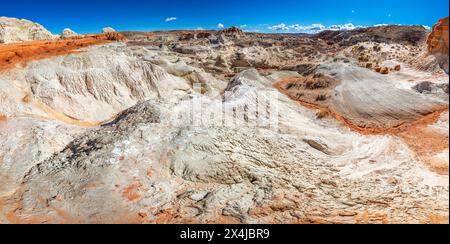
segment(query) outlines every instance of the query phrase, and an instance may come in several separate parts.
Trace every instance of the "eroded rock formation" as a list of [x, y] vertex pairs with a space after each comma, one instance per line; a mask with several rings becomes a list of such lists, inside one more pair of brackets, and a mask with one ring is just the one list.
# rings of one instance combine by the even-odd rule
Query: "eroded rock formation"
[[73, 38], [78, 36], [79, 35], [72, 30], [68, 28], [67, 28], [65, 29], [64, 29], [61, 35], [62, 40], [63, 39], [66, 39]]
[[49, 40], [57, 38], [41, 25], [28, 20], [4, 17], [0, 17], [0, 44], [5, 43], [14, 43], [28, 41], [45, 40]]
[[449, 71], [449, 17], [447, 17], [442, 19], [434, 26], [432, 31], [427, 40], [428, 48], [429, 53], [434, 55], [437, 59], [442, 68], [448, 75]]

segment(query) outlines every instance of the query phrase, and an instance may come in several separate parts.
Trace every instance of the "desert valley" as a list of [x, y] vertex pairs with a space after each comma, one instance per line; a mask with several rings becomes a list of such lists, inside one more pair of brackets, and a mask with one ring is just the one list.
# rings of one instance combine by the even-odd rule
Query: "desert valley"
[[100, 34], [80, 35], [68, 29], [57, 35], [49, 32], [44, 26], [27, 20], [0, 17], [0, 223], [448, 223], [449, 213], [449, 48], [448, 17], [437, 21], [431, 31], [419, 26], [386, 25], [337, 31], [328, 30], [315, 34], [272, 34], [245, 32], [237, 27], [220, 30], [190, 30], [143, 32], [117, 32], [112, 28], [104, 28]]

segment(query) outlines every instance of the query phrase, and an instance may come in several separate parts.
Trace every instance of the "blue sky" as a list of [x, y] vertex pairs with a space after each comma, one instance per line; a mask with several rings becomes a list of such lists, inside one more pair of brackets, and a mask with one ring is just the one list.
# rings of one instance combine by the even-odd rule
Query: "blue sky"
[[38, 22], [54, 33], [60, 33], [64, 28], [68, 27], [79, 33], [96, 33], [106, 26], [110, 26], [118, 30], [137, 30], [142, 31], [176, 29], [216, 29], [220, 27], [241, 26], [248, 31], [273, 32], [305, 32], [330, 28], [333, 24], [337, 28], [349, 28], [341, 25], [351, 23], [355, 26], [372, 26], [378, 24], [424, 25], [431, 26], [443, 17], [448, 16], [449, 10], [449, 0], [402, 0], [352, 1], [348, 0], [334, 1], [317, 0], [313, 1], [289, 0], [231, 0], [215, 1], [199, 0], [195, 1], [179, 0], [76, 0], [72, 1], [50, 0], [2, 0], [0, 7], [0, 16], [23, 18]]

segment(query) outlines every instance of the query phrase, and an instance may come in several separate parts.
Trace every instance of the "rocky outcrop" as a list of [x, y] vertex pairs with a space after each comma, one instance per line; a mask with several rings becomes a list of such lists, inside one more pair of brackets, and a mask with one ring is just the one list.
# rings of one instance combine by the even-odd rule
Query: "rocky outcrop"
[[447, 17], [442, 19], [434, 26], [432, 31], [427, 40], [428, 48], [429, 53], [434, 55], [437, 59], [442, 69], [448, 74], [449, 72], [449, 17]]
[[41, 25], [28, 20], [4, 17], [0, 17], [0, 43], [13, 43], [29, 41], [42, 40], [46, 40], [55, 39], [55, 36], [46, 29]]
[[106, 27], [102, 29], [102, 32], [105, 36], [106, 34], [106, 39], [112, 41], [121, 41], [126, 39], [124, 35], [118, 32], [114, 29], [110, 27]]
[[78, 34], [72, 30], [68, 28], [64, 29], [61, 35], [61, 39], [66, 39], [73, 38], [78, 36]]
[[227, 34], [235, 34], [242, 35], [243, 33], [243, 31], [237, 27], [233, 26], [234, 27], [231, 27], [227, 29], [220, 31], [220, 33]]
[[110, 27], [106, 27], [102, 29], [102, 33], [104, 34], [112, 32], [116, 32], [116, 30]]
[[125, 40], [124, 34], [123, 36], [121, 33], [115, 32], [107, 32], [106, 34], [105, 32], [106, 38], [107, 40], [112, 41], [121, 41]]

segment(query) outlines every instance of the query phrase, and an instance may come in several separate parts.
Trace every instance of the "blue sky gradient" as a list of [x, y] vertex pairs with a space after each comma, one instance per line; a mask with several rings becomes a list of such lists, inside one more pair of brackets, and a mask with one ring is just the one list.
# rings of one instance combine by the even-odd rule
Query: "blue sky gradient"
[[[0, 16], [23, 18], [38, 22], [54, 33], [60, 33], [63, 29], [68, 27], [79, 33], [99, 33], [103, 27], [110, 26], [118, 30], [136, 30], [140, 31], [182, 29], [217, 29], [220, 23], [226, 27], [235, 26], [241, 26], [248, 31], [273, 32], [279, 31], [288, 32], [297, 30], [271, 27], [283, 24], [290, 26], [297, 24], [301, 26], [310, 26], [314, 24], [320, 24], [324, 26], [339, 25], [350, 23], [363, 26], [372, 26], [378, 24], [422, 25], [431, 26], [443, 17], [448, 16], [449, 10], [449, 0], [402, 0], [352, 1], [348, 0], [334, 1], [318, 0], [314, 1], [286, 0], [238, 0], [216, 1], [199, 0], [195, 1], [167, 0], [163, 1], [159, 0], [78, 0], [72, 1], [50, 0], [2, 0], [0, 4]], [[170, 21], [165, 20], [172, 17], [177, 19]]]

